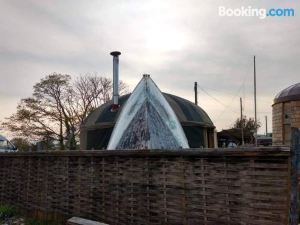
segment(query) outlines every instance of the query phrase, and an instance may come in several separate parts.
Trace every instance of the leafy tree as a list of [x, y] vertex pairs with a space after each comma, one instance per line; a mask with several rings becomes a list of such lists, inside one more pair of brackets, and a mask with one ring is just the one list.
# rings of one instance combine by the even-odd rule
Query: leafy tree
[[[24, 137], [31, 141], [41, 141], [48, 146], [53, 146], [53, 142], [59, 142], [59, 149], [76, 149], [80, 126], [89, 113], [102, 104], [110, 100], [112, 96], [112, 81], [107, 78], [94, 75], [87, 75], [81, 76], [73, 82], [70, 75], [67, 75], [54, 73], [47, 76], [34, 85], [32, 97], [22, 99], [17, 107], [17, 111], [3, 122], [2, 125], [5, 129], [13, 133], [15, 136]], [[122, 82], [120, 83], [120, 94], [128, 92], [127, 85]]]
[[253, 118], [247, 118], [245, 115], [241, 121], [241, 118], [236, 119], [236, 120], [232, 128], [236, 128], [241, 129], [243, 126], [243, 130], [247, 133], [254, 133], [257, 129], [261, 127], [261, 124], [258, 120], [256, 124], [255, 121]]
[[243, 126], [243, 129], [244, 143], [249, 144], [253, 144], [255, 141], [254, 132], [261, 126], [260, 122], [255, 123], [255, 121], [252, 117], [248, 119], [245, 115], [242, 120], [240, 118], [236, 119], [233, 126], [229, 129], [223, 130], [220, 132], [218, 132], [218, 136], [220, 139], [224, 139], [226, 141], [220, 141], [224, 143], [219, 143], [222, 144], [228, 144], [228, 142], [235, 142], [236, 144], [241, 145], [242, 143], [242, 134], [241, 129]]

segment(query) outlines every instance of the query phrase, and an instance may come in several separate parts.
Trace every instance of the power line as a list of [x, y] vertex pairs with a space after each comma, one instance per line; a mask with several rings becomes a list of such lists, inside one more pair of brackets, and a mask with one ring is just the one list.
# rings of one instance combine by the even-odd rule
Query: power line
[[[224, 113], [228, 108], [229, 107], [231, 106], [234, 100], [239, 94], [244, 84], [244, 81], [240, 86], [237, 92], [232, 98], [230, 101], [222, 111], [217, 117], [216, 119], [218, 120]], [[236, 113], [238, 112], [233, 111]]]
[[[226, 108], [229, 106], [227, 105], [226, 105], [215, 97], [208, 93], [206, 90], [199, 86], [200, 90], [201, 90], [207, 95], [220, 104]], [[240, 113], [233, 110], [230, 110], [233, 112], [237, 114], [238, 114]]]
[[224, 106], [226, 105], [219, 100], [213, 96], [211, 95], [205, 90], [201, 87], [199, 86], [200, 89], [206, 94], [217, 102]]

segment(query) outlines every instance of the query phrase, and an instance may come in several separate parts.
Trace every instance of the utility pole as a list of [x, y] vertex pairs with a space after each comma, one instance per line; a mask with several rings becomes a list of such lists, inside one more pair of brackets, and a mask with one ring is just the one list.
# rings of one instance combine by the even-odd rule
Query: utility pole
[[267, 137], [268, 131], [268, 125], [267, 116], [265, 116], [265, 123], [266, 135]]
[[197, 86], [197, 82], [195, 82], [194, 85], [194, 90], [195, 100], [195, 104], [198, 105], [198, 97], [197, 99], [198, 95]]
[[[257, 124], [257, 111], [256, 96], [256, 58], [254, 55], [254, 104], [255, 120], [255, 127]], [[255, 146], [257, 146], [257, 128], [255, 128]]]
[[240, 109], [241, 119], [240, 117], [241, 125], [241, 129], [242, 143], [242, 147], [244, 144], [244, 135], [243, 126], [244, 128], [243, 121], [243, 108], [242, 103], [242, 99], [240, 96]]

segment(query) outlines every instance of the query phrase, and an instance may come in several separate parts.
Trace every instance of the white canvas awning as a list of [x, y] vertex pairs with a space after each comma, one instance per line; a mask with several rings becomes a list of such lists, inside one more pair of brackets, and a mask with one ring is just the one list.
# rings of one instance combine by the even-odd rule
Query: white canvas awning
[[171, 107], [149, 75], [145, 75], [136, 87], [130, 97], [127, 101], [119, 117], [115, 126], [108, 145], [108, 150], [123, 149], [172, 149], [189, 148], [187, 140], [181, 125]]

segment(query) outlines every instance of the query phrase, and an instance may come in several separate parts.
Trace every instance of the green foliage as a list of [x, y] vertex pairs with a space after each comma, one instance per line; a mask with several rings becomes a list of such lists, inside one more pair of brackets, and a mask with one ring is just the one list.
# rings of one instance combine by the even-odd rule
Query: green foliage
[[257, 129], [261, 127], [261, 124], [258, 120], [255, 124], [255, 120], [252, 118], [247, 118], [245, 115], [242, 120], [239, 118], [236, 120], [232, 128], [239, 128], [239, 130], [242, 126], [245, 132], [254, 133]]
[[[15, 207], [8, 205], [0, 205], [0, 224], [2, 220], [3, 221], [4, 221], [10, 218], [18, 216], [17, 215], [17, 211]], [[25, 218], [25, 225], [61, 225], [61, 223], [55, 222], [57, 221], [41, 219], [29, 218]]]
[[29, 218], [28, 218], [26, 219], [25, 220], [25, 225], [60, 225], [60, 224], [54, 221], [50, 220], [41, 220]]
[[13, 206], [5, 205], [0, 205], [0, 220], [4, 220], [8, 218], [12, 217], [16, 215], [16, 210]]

